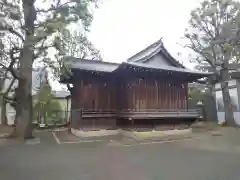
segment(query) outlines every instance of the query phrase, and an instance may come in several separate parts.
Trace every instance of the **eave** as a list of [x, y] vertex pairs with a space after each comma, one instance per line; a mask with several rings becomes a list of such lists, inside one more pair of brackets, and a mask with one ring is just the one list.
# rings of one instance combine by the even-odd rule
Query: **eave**
[[[78, 60], [77, 62], [75, 58], [72, 62], [73, 63], [68, 62], [69, 67], [75, 72], [77, 71], [80, 72], [80, 71], [85, 72], [91, 72], [109, 74], [114, 74], [123, 72], [127, 69], [132, 72], [138, 72], [144, 71], [150, 73], [161, 73], [168, 72], [172, 73], [176, 75], [179, 74], [190, 76], [194, 79], [198, 79], [212, 75], [212, 73], [210, 73], [195, 71], [184, 68], [180, 68], [171, 66], [154, 66], [150, 64], [133, 62], [124, 62], [120, 64], [104, 62], [100, 61], [84, 60]], [[67, 80], [61, 77], [61, 82], [63, 82]]]

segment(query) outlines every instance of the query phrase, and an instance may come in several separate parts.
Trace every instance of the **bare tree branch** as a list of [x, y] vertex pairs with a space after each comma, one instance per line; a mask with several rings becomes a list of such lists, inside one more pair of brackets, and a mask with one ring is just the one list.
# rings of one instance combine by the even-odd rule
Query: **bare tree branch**
[[9, 32], [17, 36], [24, 42], [24, 37], [18, 32], [12, 28], [8, 28]]
[[62, 10], [60, 9], [67, 5], [72, 3], [72, 1], [68, 1], [62, 4], [60, 4], [61, 2], [62, 1], [58, 0], [55, 7], [51, 7], [47, 9], [42, 9], [38, 8], [37, 7], [36, 12], [41, 13], [41, 12], [46, 13], [50, 12], [51, 11], [57, 11]]

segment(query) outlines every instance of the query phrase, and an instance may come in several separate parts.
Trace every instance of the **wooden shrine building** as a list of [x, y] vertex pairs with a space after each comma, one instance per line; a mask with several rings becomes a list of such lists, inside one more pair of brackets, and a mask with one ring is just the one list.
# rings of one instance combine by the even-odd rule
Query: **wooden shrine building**
[[207, 76], [211, 74], [187, 69], [171, 56], [164, 46], [161, 40], [160, 40], [128, 59], [127, 61], [120, 64], [98, 61], [80, 59], [69, 57], [66, 60], [67, 65], [71, 68], [72, 74], [68, 79], [61, 78], [61, 82], [72, 84], [71, 93], [71, 113], [72, 125], [76, 128], [90, 127], [109, 128], [113, 128], [131, 123], [145, 123], [155, 121], [171, 121], [169, 120], [181, 121], [181, 119], [197, 119], [199, 115], [199, 110], [192, 110], [188, 109], [188, 83]]

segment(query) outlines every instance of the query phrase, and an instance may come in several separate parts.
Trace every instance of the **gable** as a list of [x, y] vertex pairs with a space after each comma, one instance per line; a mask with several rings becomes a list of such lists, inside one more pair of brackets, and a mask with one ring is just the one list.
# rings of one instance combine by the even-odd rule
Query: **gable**
[[148, 61], [142, 62], [144, 63], [152, 65], [161, 66], [161, 65], [166, 66], [173, 66], [173, 64], [171, 64], [169, 60], [165, 58], [162, 54], [159, 53], [155, 55], [147, 60]]
[[151, 56], [156, 53], [157, 53], [161, 50], [161, 46], [159, 44], [158, 46], [149, 48], [149, 47], [141, 51], [133, 56], [126, 61], [131, 62], [135, 62], [140, 61], [146, 58], [147, 57]]
[[154, 65], [161, 66], [161, 65], [165, 66], [169, 66], [181, 68], [186, 68], [181, 64], [173, 57], [171, 55], [164, 46], [162, 40], [160, 39], [146, 48], [129, 58], [127, 61], [128, 62], [145, 63], [150, 65]]

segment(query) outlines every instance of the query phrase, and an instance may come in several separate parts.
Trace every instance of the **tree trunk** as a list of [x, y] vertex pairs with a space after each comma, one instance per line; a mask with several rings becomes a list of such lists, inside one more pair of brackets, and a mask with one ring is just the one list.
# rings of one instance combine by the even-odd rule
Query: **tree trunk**
[[[6, 91], [2, 97], [2, 101], [1, 108], [2, 106], [1, 111], [1, 121], [3, 125], [7, 125], [8, 124], [7, 113], [7, 97], [9, 93], [12, 88], [13, 85], [15, 81], [15, 78], [11, 80], [11, 82], [8, 87]], [[4, 76], [5, 80], [7, 77], [7, 75], [8, 71], [7, 71]]]
[[32, 83], [28, 76], [32, 77], [31, 76], [32, 68], [29, 69], [31, 70], [27, 70], [25, 71], [29, 73], [28, 75], [24, 74], [22, 75], [27, 79], [21, 80], [19, 82], [18, 93], [20, 94], [17, 99], [18, 99], [16, 111], [16, 135], [21, 138], [31, 138], [32, 136], [32, 105], [31, 86]]
[[236, 126], [236, 124], [234, 118], [232, 104], [229, 92], [228, 85], [229, 76], [228, 67], [227, 69], [231, 55], [231, 53], [230, 51], [226, 51], [224, 55], [224, 59], [223, 68], [220, 73], [220, 78], [221, 80], [220, 85], [221, 83], [221, 88], [223, 100], [225, 115], [225, 123], [228, 125], [232, 126]]
[[21, 50], [20, 60], [20, 64], [19, 68], [20, 76], [18, 88], [17, 93], [17, 114], [19, 114], [19, 118], [17, 118], [16, 131], [16, 135], [21, 138], [31, 138], [32, 136], [32, 66], [34, 58], [33, 45], [34, 47], [34, 22], [36, 19], [36, 13], [34, 5], [35, 0], [23, 0], [22, 5], [23, 3], [24, 19], [26, 32], [25, 35], [25, 39], [22, 51]]
[[235, 126], [236, 124], [234, 118], [232, 106], [231, 100], [228, 87], [228, 82], [223, 82], [222, 81], [221, 86], [222, 93], [224, 106], [225, 116], [225, 120], [227, 125]]

